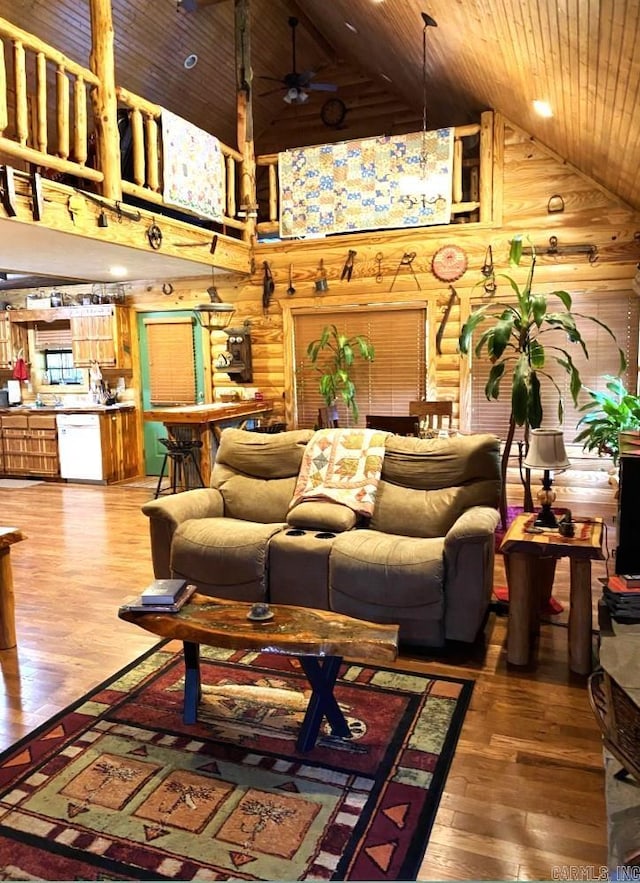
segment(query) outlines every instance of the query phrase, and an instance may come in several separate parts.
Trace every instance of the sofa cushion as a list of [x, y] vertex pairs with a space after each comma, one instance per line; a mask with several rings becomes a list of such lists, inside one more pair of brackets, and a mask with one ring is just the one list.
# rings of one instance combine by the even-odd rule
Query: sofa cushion
[[443, 618], [444, 540], [391, 536], [374, 530], [362, 529], [338, 535], [333, 542], [330, 560], [330, 601], [332, 609], [339, 610], [335, 605], [336, 592], [353, 600], [391, 610], [432, 607], [433, 618]]
[[357, 514], [351, 509], [341, 504], [329, 501], [308, 501], [297, 504], [287, 515], [287, 523], [293, 527], [304, 529], [317, 529], [335, 532], [341, 532], [352, 529], [357, 521]]
[[313, 434], [312, 430], [300, 430], [275, 434], [257, 433], [229, 428], [223, 431], [211, 477], [211, 486], [219, 490], [224, 499], [225, 516], [263, 523], [284, 522], [293, 493], [306, 444]]
[[306, 445], [313, 435], [313, 430], [297, 430], [273, 434], [227, 428], [222, 432], [214, 466], [213, 475], [215, 475], [215, 466], [225, 465], [231, 469], [251, 477], [275, 479], [293, 476], [297, 477]]
[[174, 576], [188, 579], [210, 594], [220, 593], [222, 597], [248, 600], [263, 600], [266, 592], [266, 573], [268, 542], [270, 538], [284, 527], [284, 523], [266, 524], [238, 520], [226, 517], [218, 518], [189, 519], [178, 527], [174, 533], [171, 550], [171, 571]]
[[493, 435], [479, 434], [470, 436], [445, 439], [421, 439], [390, 436], [386, 443], [381, 482], [378, 489], [371, 527], [384, 533], [426, 538], [444, 536], [457, 519], [465, 510], [477, 505], [497, 507], [499, 501], [500, 483], [499, 440]]

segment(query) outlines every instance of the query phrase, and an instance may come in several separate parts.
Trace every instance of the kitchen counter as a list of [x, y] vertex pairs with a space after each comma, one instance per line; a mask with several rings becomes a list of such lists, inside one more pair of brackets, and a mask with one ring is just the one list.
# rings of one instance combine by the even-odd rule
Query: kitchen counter
[[[203, 480], [208, 483], [216, 452], [219, 431], [227, 427], [239, 427], [245, 420], [255, 418], [271, 412], [273, 407], [272, 402], [251, 399], [234, 402], [208, 403], [200, 404], [159, 407], [144, 411], [143, 417], [145, 421], [161, 422], [165, 425], [168, 435], [175, 439], [202, 442], [196, 452]], [[195, 487], [195, 476], [189, 475], [189, 481]]]
[[152, 421], [161, 422], [166, 425], [175, 424], [195, 424], [216, 422], [228, 419], [247, 418], [266, 413], [272, 410], [272, 403], [251, 399], [234, 402], [206, 403], [201, 404], [160, 407], [153, 408], [144, 412], [144, 421]]
[[86, 405], [78, 405], [74, 406], [66, 405], [59, 406], [47, 405], [37, 407], [32, 405], [18, 405], [10, 407], [0, 407], [0, 415], [31, 414], [55, 414], [62, 413], [66, 414], [83, 413], [98, 413], [123, 410], [124, 409], [134, 409], [136, 404], [129, 402], [112, 405], [102, 405], [98, 404]]

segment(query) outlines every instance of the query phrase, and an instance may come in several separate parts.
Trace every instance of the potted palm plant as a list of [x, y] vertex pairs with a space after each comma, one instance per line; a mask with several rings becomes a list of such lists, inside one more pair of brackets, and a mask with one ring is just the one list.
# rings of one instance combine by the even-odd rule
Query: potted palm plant
[[338, 331], [336, 324], [325, 325], [319, 338], [310, 342], [307, 348], [307, 356], [320, 374], [319, 390], [328, 409], [335, 408], [336, 401], [341, 397], [356, 423], [359, 415], [356, 399], [356, 389], [352, 374], [352, 367], [357, 356], [367, 361], [373, 361], [375, 356], [374, 347], [365, 335], [348, 336]]
[[[610, 329], [598, 319], [571, 312], [572, 298], [568, 292], [560, 290], [538, 295], [532, 291], [536, 260], [535, 249], [531, 247], [532, 260], [524, 285], [520, 285], [511, 275], [492, 273], [491, 286], [485, 277], [478, 284], [484, 285], [490, 300], [472, 313], [461, 329], [459, 347], [461, 354], [469, 354], [474, 333], [480, 326], [487, 325], [475, 343], [474, 354], [480, 358], [484, 352], [492, 364], [485, 388], [486, 399], [496, 400], [500, 397], [502, 379], [506, 377], [510, 380], [511, 412], [501, 463], [502, 485], [500, 511], [503, 527], [506, 527], [507, 513], [506, 488], [507, 469], [516, 426], [523, 426], [526, 446], [530, 429], [541, 427], [543, 416], [540, 381], [551, 383], [558, 395], [558, 424], [563, 421], [563, 403], [560, 388], [548, 370], [550, 362], [554, 362], [569, 375], [569, 386], [575, 406], [582, 386], [579, 372], [568, 349], [559, 338], [563, 338], [565, 344], [578, 345], [588, 359], [588, 351], [577, 325], [577, 319], [585, 319], [596, 323], [615, 339]], [[512, 267], [519, 266], [523, 253], [522, 235], [517, 235], [511, 242], [509, 260]], [[513, 291], [508, 298], [500, 299], [495, 280], [505, 279]], [[525, 488], [524, 508], [527, 512], [533, 510], [528, 471], [524, 480]], [[624, 370], [626, 363], [623, 351], [619, 347], [620, 371]]]
[[578, 429], [582, 428], [574, 441], [582, 444], [584, 450], [597, 452], [599, 456], [610, 456], [616, 468], [620, 454], [620, 433], [640, 430], [640, 397], [627, 391], [622, 378], [607, 376], [606, 392], [583, 388], [589, 399], [580, 410], [584, 413], [578, 423]]

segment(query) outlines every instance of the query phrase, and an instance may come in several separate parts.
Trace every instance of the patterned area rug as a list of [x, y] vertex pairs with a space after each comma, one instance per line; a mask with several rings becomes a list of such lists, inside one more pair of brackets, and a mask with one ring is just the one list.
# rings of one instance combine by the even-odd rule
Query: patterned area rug
[[92, 880], [116, 879], [237, 880], [414, 880], [422, 860], [474, 682], [344, 663], [335, 691], [353, 733], [352, 740], [336, 740], [325, 732], [313, 750], [299, 755], [294, 745], [310, 689], [295, 657], [202, 647], [203, 700], [196, 725], [182, 725], [183, 664], [178, 643], [158, 646], [0, 756], [0, 875], [1, 879]]

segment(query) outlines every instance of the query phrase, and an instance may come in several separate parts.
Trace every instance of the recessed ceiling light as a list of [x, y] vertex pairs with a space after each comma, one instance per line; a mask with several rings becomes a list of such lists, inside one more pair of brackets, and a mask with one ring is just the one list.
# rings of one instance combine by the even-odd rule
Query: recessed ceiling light
[[352, 32], [356, 34], [359, 33], [357, 29], [354, 25], [347, 21], [345, 21], [345, 26]]
[[114, 265], [109, 268], [109, 272], [111, 276], [118, 278], [122, 278], [127, 275], [128, 271], [127, 268], [121, 265]]
[[549, 118], [553, 116], [553, 111], [549, 102], [542, 100], [534, 100], [533, 105], [534, 109], [538, 115], [543, 116], [541, 117]]
[[193, 69], [197, 65], [198, 61], [198, 57], [194, 52], [186, 57], [183, 63], [184, 68], [188, 70]]

